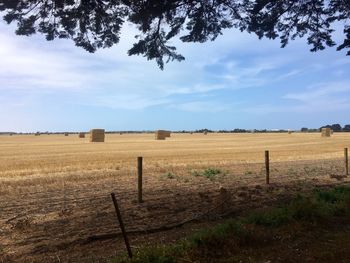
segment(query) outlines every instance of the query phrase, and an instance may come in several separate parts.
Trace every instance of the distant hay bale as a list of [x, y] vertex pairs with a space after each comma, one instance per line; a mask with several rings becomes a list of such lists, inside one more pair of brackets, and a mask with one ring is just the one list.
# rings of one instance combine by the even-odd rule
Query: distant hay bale
[[64, 136], [67, 136], [70, 135], [66, 132], [65, 134], [64, 132]]
[[120, 132], [119, 135], [122, 135], [124, 133]]
[[202, 134], [207, 135], [207, 131], [206, 131]]
[[85, 138], [85, 133], [81, 132], [80, 132], [78, 136], [80, 137], [78, 138]]
[[40, 132], [36, 132], [35, 135], [36, 136], [40, 136]]
[[105, 130], [103, 129], [91, 129], [90, 132], [90, 142], [104, 142], [105, 138]]
[[321, 137], [331, 137], [331, 129], [329, 128], [322, 128], [321, 131]]
[[331, 129], [331, 133], [332, 135], [334, 131]]
[[290, 130], [288, 130], [288, 134], [292, 134], [292, 131]]
[[158, 140], [165, 140], [166, 138], [171, 136], [171, 132], [170, 131], [162, 130], [156, 130], [155, 133], [155, 139]]

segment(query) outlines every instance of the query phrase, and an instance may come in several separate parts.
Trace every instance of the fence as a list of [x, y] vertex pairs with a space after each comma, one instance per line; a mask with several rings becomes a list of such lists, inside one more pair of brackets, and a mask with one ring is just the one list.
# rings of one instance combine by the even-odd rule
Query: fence
[[[14, 238], [7, 241], [7, 246], [33, 246], [31, 253], [49, 253], [63, 247], [98, 240], [111, 238], [121, 235], [116, 224], [113, 206], [109, 194], [114, 191], [119, 199], [125, 223], [127, 233], [151, 233], [165, 230], [208, 217], [213, 218], [231, 214], [247, 207], [252, 207], [271, 202], [271, 192], [274, 197], [288, 193], [292, 194], [304, 190], [310, 185], [323, 185], [349, 183], [349, 172], [348, 149], [344, 148], [344, 158], [321, 160], [307, 160], [275, 162], [273, 152], [266, 151], [261, 154], [261, 163], [224, 163], [218, 165], [218, 172], [212, 169], [214, 176], [205, 175], [206, 167], [192, 169], [185, 175], [177, 175], [178, 167], [169, 168], [168, 173], [148, 178], [147, 158], [144, 166], [142, 157], [135, 159], [136, 175], [122, 180], [112, 175], [95, 184], [80, 182], [79, 186], [65, 183], [62, 188], [48, 191], [35, 191], [0, 195], [0, 222], [4, 227], [0, 233], [0, 237], [11, 236], [12, 233], [27, 233], [20, 242]], [[300, 182], [306, 183], [305, 189]]]

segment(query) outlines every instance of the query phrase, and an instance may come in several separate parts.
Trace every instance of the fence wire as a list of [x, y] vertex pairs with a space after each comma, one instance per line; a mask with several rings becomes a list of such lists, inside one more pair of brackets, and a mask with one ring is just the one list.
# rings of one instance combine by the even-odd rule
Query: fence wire
[[[111, 192], [115, 192], [121, 207], [128, 233], [145, 233], [152, 230], [165, 229], [206, 218], [213, 218], [231, 213], [242, 207], [248, 207], [271, 201], [268, 193], [270, 188], [265, 185], [265, 164], [242, 162], [238, 163], [225, 161], [215, 166], [191, 166], [179, 172], [175, 165], [164, 172], [164, 169], [150, 176], [146, 166], [144, 172], [144, 203], [137, 203], [136, 175], [123, 180], [112, 174], [101, 186], [97, 176], [95, 184], [63, 183], [63, 187], [59, 189], [53, 189], [42, 187], [41, 191], [14, 191], [7, 195], [0, 195], [0, 222], [2, 229], [0, 236], [21, 233], [22, 239], [9, 241], [8, 245], [23, 246], [30, 244], [35, 244], [34, 252], [44, 252], [61, 246], [64, 242], [69, 243], [75, 240], [88, 240], [92, 237], [105, 236], [116, 236], [119, 232], [110, 195]], [[300, 187], [293, 187], [302, 183], [307, 183], [313, 185], [321, 185], [349, 183], [349, 177], [345, 177], [345, 163], [343, 158], [320, 160], [274, 161], [271, 157], [270, 168], [270, 181], [272, 189], [281, 190], [284, 185], [293, 185], [288, 190], [300, 191]]]

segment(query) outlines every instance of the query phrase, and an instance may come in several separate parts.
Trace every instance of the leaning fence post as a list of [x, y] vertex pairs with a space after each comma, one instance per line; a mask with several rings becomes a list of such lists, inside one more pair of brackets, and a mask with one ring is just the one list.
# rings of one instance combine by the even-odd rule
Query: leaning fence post
[[143, 202], [142, 195], [142, 174], [143, 166], [142, 168], [143, 157], [138, 157], [137, 160], [138, 177], [138, 201], [139, 203]]
[[265, 162], [266, 178], [266, 184], [269, 184], [270, 168], [269, 167], [269, 152], [267, 149], [265, 152]]
[[117, 201], [114, 193], [111, 193], [111, 195], [115, 209], [119, 223], [122, 233], [125, 243], [129, 257], [132, 258], [132, 252], [130, 246], [125, 229], [122, 219], [122, 218]]
[[344, 153], [345, 169], [345, 174], [348, 175], [349, 175], [349, 167], [348, 152], [348, 148], [344, 148]]

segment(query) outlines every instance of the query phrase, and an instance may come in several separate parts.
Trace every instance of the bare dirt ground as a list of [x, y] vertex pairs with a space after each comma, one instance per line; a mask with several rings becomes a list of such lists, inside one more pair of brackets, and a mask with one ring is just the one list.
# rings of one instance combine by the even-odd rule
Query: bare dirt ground
[[[350, 147], [350, 133], [339, 133], [330, 138], [321, 138], [319, 134], [296, 134], [174, 134], [167, 141], [155, 141], [152, 134], [132, 135], [107, 135], [105, 143], [88, 143], [88, 139], [79, 139], [77, 135], [0, 136], [0, 262], [94, 262], [103, 261], [124, 249], [110, 196], [110, 192], [115, 192], [120, 203], [127, 231], [132, 233], [130, 238], [133, 246], [151, 242], [171, 242], [200, 227], [229, 214], [241, 213], [248, 209], [270, 204], [316, 187], [338, 184], [350, 184], [350, 177], [344, 177], [343, 147]], [[144, 156], [144, 203], [137, 204], [136, 156]], [[271, 164], [271, 186], [265, 186], [263, 150], [270, 150]], [[219, 169], [220, 173], [210, 178], [199, 175], [207, 168]]]

